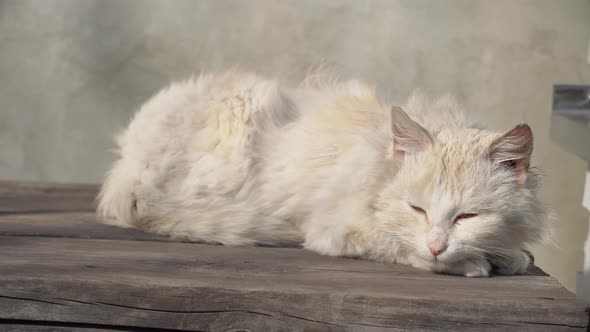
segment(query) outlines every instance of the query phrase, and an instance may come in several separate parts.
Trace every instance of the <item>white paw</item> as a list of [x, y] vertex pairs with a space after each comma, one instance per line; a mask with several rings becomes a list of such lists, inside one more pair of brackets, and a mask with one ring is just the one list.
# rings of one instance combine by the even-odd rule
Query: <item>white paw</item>
[[472, 278], [479, 277], [489, 277], [492, 267], [489, 262], [485, 259], [471, 259], [459, 263], [456, 265], [452, 266], [446, 270], [447, 273], [457, 275], [461, 275]]
[[463, 274], [467, 277], [489, 277], [492, 268], [489, 262], [485, 259], [479, 259], [481, 260], [470, 261], [472, 260], [466, 261], [465, 260], [463, 268], [464, 269]]
[[522, 274], [526, 272], [530, 263], [530, 257], [522, 251], [515, 251], [512, 257], [505, 259], [499, 263], [495, 272], [499, 274], [506, 275]]

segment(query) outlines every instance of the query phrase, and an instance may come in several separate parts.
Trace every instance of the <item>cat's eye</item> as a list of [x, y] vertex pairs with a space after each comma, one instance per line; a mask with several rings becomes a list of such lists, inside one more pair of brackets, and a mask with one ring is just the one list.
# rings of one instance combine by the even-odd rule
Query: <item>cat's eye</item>
[[426, 214], [426, 211], [423, 209], [417, 206], [410, 204], [409, 204], [412, 209], [417, 212], [422, 214]]
[[455, 218], [454, 223], [456, 223], [461, 220], [466, 219], [472, 218], [478, 216], [478, 214], [474, 213], [464, 213], [459, 215]]

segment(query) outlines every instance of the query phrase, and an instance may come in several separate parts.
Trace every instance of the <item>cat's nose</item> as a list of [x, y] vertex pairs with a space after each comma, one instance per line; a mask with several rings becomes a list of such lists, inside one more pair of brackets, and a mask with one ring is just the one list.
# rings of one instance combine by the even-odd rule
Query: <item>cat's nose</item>
[[437, 256], [438, 256], [444, 252], [447, 248], [446, 244], [443, 245], [436, 243], [432, 244], [430, 244], [429, 243], [428, 248], [432, 254], [432, 255]]

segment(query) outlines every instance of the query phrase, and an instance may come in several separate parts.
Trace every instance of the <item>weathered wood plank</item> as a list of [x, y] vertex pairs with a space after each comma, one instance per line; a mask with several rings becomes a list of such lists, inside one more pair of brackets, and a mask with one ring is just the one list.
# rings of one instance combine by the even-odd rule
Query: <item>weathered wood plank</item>
[[11, 213], [0, 213], [0, 235], [9, 236], [29, 236], [52, 237], [80, 238], [97, 239], [115, 239], [120, 240], [143, 241], [188, 242], [193, 242], [183, 239], [173, 239], [169, 237], [146, 232], [132, 228], [123, 228], [102, 224], [94, 210], [88, 212], [64, 211], [50, 211], [40, 212], [22, 211]]
[[586, 329], [589, 321], [585, 306], [551, 277], [533, 275], [479, 279], [437, 275], [404, 266], [380, 264], [358, 260], [321, 256], [299, 249], [273, 248], [241, 248], [180, 243], [26, 237], [0, 237], [0, 319], [38, 320], [92, 324], [104, 324], [106, 318], [111, 325], [189, 330], [227, 330], [232, 328], [281, 331], [326, 330], [375, 331], [414, 328], [432, 330], [497, 330], [508, 329], [547, 330]]
[[94, 324], [60, 323], [37, 321], [26, 321], [4, 320], [0, 320], [0, 331], [7, 332], [112, 332], [116, 331], [151, 332], [176, 332], [180, 330], [152, 328], [143, 328]]
[[557, 330], [585, 329], [588, 325], [587, 307], [552, 279], [533, 267], [526, 276], [474, 279], [437, 275], [403, 266], [392, 266], [355, 260], [320, 256], [303, 250], [258, 248], [236, 248], [172, 242], [167, 238], [131, 229], [124, 229], [98, 224], [94, 212], [97, 185], [85, 185], [0, 182], [0, 236], [0, 287], [0, 329], [45, 331], [44, 322], [54, 331], [83, 329], [136, 331], [151, 328], [155, 331], [202, 330], [273, 330], [281, 331], [326, 330], [375, 331], [404, 329], [449, 330], [500, 330], [504, 329]]
[[55, 237], [64, 237], [98, 239], [134, 240], [145, 241], [175, 241], [168, 237], [144, 232], [136, 229], [128, 229], [102, 224], [99, 222], [98, 218], [94, 212], [52, 212], [48, 213], [38, 213], [0, 214], [0, 235], [11, 236], [32, 236]]
[[[68, 212], [64, 213], [13, 214], [7, 215], [0, 215], [0, 235], [9, 236], [29, 236], [71, 238], [101, 239], [143, 241], [182, 242], [189, 243], [192, 241], [173, 239], [169, 237], [145, 232], [137, 229], [127, 228], [123, 228], [102, 224], [94, 213], [89, 213]], [[532, 265], [528, 273], [532, 275], [546, 275], [543, 271]]]
[[122, 331], [126, 331], [121, 329], [99, 329], [83, 327], [61, 326], [47, 326], [27, 324], [6, 324], [0, 321], [0, 330], [6, 332], [71, 332], [101, 332]]
[[0, 181], [0, 214], [28, 212], [27, 213], [58, 211], [93, 211], [95, 208], [95, 199], [98, 192], [98, 186], [93, 184], [70, 184], [27, 182]]

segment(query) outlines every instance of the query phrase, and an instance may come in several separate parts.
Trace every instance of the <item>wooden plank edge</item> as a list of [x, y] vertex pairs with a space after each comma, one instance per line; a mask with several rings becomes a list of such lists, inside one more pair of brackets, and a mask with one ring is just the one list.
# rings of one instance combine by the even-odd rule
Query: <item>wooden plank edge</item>
[[[51, 282], [39, 280], [13, 280], [0, 298], [0, 318], [25, 320], [36, 319], [68, 323], [103, 324], [106, 316], [111, 324], [147, 328], [159, 328], [187, 330], [227, 330], [233, 327], [239, 327], [243, 330], [279, 330], [292, 331], [317, 330], [340, 331], [380, 331], [386, 329], [430, 329], [493, 331], [507, 329], [542, 330], [588, 330], [588, 308], [565, 312], [569, 318], [563, 317], [560, 321], [550, 317], [560, 311], [544, 307], [530, 307], [526, 308], [508, 307], [501, 303], [491, 303], [476, 306], [472, 304], [438, 300], [425, 302], [404, 298], [384, 298], [372, 296], [295, 293], [272, 291], [242, 291], [219, 288], [161, 286], [157, 288], [147, 288], [139, 285], [117, 284], [101, 285], [84, 280]], [[583, 321], [574, 317], [579, 314], [585, 315]], [[522, 311], [517, 316], [515, 310]]]
[[103, 332], [107, 331], [152, 332], [172, 332], [183, 331], [177, 329], [159, 328], [139, 327], [119, 325], [99, 324], [76, 323], [72, 322], [59, 322], [53, 321], [31, 320], [5, 319], [0, 319], [0, 330], [5, 331], [27, 331], [36, 332], [55, 331], [59, 332], [63, 331], [82, 332], [91, 332], [98, 331]]

